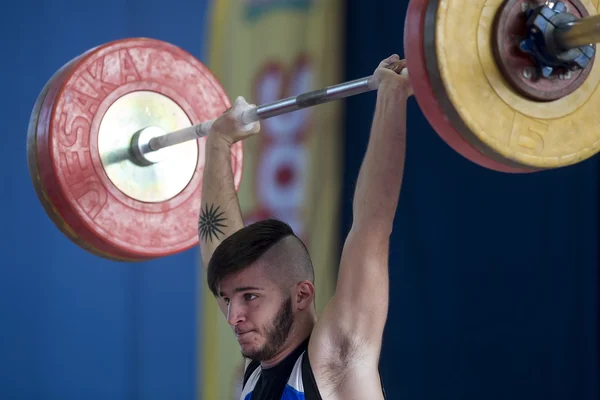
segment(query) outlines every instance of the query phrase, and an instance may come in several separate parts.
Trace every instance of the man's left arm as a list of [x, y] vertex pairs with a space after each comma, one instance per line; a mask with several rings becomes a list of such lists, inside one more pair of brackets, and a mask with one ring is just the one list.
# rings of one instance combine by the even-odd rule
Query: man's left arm
[[377, 72], [383, 76], [377, 94], [377, 102], [368, 147], [358, 176], [353, 205], [353, 224], [343, 249], [335, 295], [325, 309], [314, 331], [311, 339], [313, 350], [309, 350], [310, 357], [325, 360], [329, 357], [343, 366], [354, 360], [378, 362], [383, 332], [387, 317], [389, 296], [388, 263], [389, 241], [398, 202], [404, 167], [406, 137], [406, 104], [411, 91], [407, 77], [397, 75], [390, 71], [381, 71], [381, 65]]

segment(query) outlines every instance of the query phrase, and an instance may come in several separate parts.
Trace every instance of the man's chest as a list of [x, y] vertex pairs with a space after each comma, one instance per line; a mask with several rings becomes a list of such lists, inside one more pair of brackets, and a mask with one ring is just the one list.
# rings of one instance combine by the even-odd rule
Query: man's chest
[[286, 377], [278, 377], [277, 379], [260, 377], [252, 393], [251, 400], [271, 400], [296, 399], [299, 397], [290, 397], [289, 389], [287, 384], [288, 378]]

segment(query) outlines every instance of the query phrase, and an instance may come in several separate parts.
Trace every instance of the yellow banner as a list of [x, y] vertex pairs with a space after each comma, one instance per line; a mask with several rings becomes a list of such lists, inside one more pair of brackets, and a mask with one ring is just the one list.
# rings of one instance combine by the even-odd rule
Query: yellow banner
[[[244, 142], [244, 163], [242, 183], [239, 192], [240, 202], [246, 223], [272, 216], [288, 222], [306, 244], [312, 257], [316, 272], [317, 308], [320, 313], [333, 294], [338, 262], [338, 222], [341, 175], [341, 105], [338, 101], [264, 120], [260, 134]], [[224, 87], [232, 101], [240, 95], [256, 105], [269, 103], [283, 98], [341, 82], [343, 18], [343, 2], [339, 0], [214, 0], [212, 5], [211, 30], [205, 33], [209, 36], [210, 51], [208, 65]], [[203, 279], [200, 358], [202, 371], [199, 381], [199, 397], [203, 400], [222, 400], [239, 399], [242, 362], [238, 344]]]

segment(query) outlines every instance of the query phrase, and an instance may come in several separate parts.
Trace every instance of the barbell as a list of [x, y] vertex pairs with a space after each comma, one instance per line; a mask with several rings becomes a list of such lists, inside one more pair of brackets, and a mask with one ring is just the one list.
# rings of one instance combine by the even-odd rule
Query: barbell
[[[206, 135], [213, 121], [232, 105], [227, 94], [210, 70], [185, 50], [164, 41], [146, 38], [130, 38], [105, 43], [70, 60], [50, 78], [36, 100], [29, 123], [27, 139], [28, 162], [31, 178], [40, 202], [53, 222], [69, 239], [95, 255], [118, 261], [142, 261], [182, 252], [198, 244], [198, 220]], [[428, 122], [449, 147], [477, 165], [503, 173], [529, 173], [572, 165], [595, 155], [600, 149], [597, 106], [600, 102], [600, 67], [594, 63], [596, 42], [600, 41], [600, 18], [590, 1], [568, 0], [557, 2], [514, 0], [411, 0], [405, 18], [404, 47], [415, 99]], [[242, 124], [250, 123], [377, 89], [372, 75], [255, 107], [242, 116]], [[231, 147], [235, 189], [239, 190], [243, 161], [242, 142]]]

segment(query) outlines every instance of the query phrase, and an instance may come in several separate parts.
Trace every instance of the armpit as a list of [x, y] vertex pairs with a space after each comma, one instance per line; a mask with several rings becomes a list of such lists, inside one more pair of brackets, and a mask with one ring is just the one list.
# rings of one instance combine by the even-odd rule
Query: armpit
[[339, 335], [338, 337], [332, 338], [331, 347], [327, 350], [326, 354], [323, 358], [322, 371], [322, 375], [324, 380], [335, 389], [343, 386], [348, 376], [349, 365], [356, 361], [361, 355], [359, 343], [348, 336], [344, 335]]

